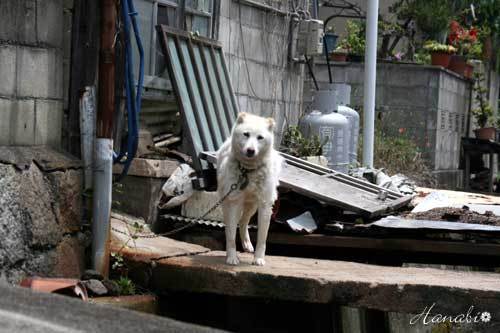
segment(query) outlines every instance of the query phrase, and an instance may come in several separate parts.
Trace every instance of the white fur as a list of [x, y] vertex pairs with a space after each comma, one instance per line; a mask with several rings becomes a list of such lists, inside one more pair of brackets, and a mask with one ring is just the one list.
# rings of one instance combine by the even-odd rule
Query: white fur
[[[258, 265], [264, 265], [267, 235], [269, 227], [273, 204], [277, 198], [277, 187], [279, 183], [279, 176], [283, 159], [273, 147], [274, 139], [273, 133], [274, 121], [269, 118], [264, 118], [241, 112], [232, 131], [231, 136], [222, 146], [217, 153], [218, 159], [217, 169], [218, 191], [221, 197], [225, 195], [230, 191], [231, 185], [237, 183], [240, 176], [240, 165], [248, 170], [249, 183], [245, 189], [232, 192], [222, 204], [224, 219], [226, 226], [226, 263], [236, 266], [239, 262], [237, 254], [235, 240], [237, 227], [239, 223], [240, 236], [244, 252], [255, 252], [248, 234], [248, 224], [251, 217], [258, 211], [258, 235], [253, 264]], [[247, 152], [253, 149], [254, 155], [249, 157]]]

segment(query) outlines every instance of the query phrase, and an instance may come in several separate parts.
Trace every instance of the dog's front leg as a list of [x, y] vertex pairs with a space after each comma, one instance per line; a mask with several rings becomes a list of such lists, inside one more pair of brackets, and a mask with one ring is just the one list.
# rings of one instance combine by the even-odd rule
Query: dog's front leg
[[226, 263], [232, 265], [239, 265], [239, 260], [237, 255], [236, 246], [236, 232], [238, 223], [241, 216], [242, 205], [237, 201], [233, 201], [224, 203], [223, 207], [223, 211], [225, 224], [226, 248]]
[[265, 265], [265, 258], [266, 244], [271, 215], [272, 213], [272, 207], [267, 203], [260, 203], [258, 210], [258, 227], [257, 242], [256, 247], [253, 264], [261, 266]]

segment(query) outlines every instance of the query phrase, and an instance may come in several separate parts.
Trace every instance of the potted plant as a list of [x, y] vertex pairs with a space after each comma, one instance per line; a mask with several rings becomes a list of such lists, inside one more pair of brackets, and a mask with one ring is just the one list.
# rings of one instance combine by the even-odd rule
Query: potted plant
[[323, 146], [326, 144], [327, 139], [322, 143], [318, 135], [314, 135], [309, 139], [303, 136], [301, 132], [297, 126], [289, 126], [284, 134], [280, 150], [281, 151], [290, 155], [304, 159], [312, 163], [318, 164], [327, 167], [328, 160], [322, 155]]
[[477, 40], [477, 30], [473, 27], [470, 29], [466, 29], [461, 26], [457, 21], [452, 21], [450, 25], [450, 33], [448, 39], [449, 43], [454, 46], [457, 50], [457, 54], [452, 56], [450, 60], [449, 69], [457, 73], [464, 76], [467, 65], [467, 57], [471, 49]]
[[479, 128], [474, 131], [477, 138], [487, 140], [496, 140], [496, 127], [486, 127], [489, 119], [492, 115], [492, 109], [488, 102], [486, 98], [487, 89], [483, 87], [484, 77], [482, 73], [474, 73], [475, 82], [474, 89], [475, 95], [475, 99], [478, 104], [478, 108], [472, 110], [472, 113], [475, 118]]
[[348, 50], [342, 46], [340, 45], [332, 52], [331, 57], [331, 59], [336, 62], [346, 62], [347, 60]]
[[348, 19], [346, 29], [345, 46], [349, 53], [349, 60], [355, 62], [361, 62], [364, 60], [365, 46], [365, 38], [364, 29], [361, 23], [350, 20]]
[[429, 41], [424, 44], [424, 49], [428, 51], [431, 55], [431, 64], [435, 66], [441, 66], [447, 68], [449, 65], [452, 54], [456, 53], [456, 48], [450, 45], [442, 44], [435, 41]]

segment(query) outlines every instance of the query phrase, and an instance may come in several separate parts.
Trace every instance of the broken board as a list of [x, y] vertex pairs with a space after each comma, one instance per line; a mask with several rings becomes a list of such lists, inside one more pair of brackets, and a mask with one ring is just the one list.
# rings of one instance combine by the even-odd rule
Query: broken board
[[[373, 191], [372, 184], [352, 177], [352, 183], [346, 183], [334, 178], [326, 177], [309, 170], [295, 166], [285, 157], [286, 162], [280, 175], [280, 186], [290, 189], [298, 193], [340, 208], [358, 213], [369, 218], [375, 217], [394, 210], [405, 205], [411, 200], [411, 196], [404, 196], [400, 195], [392, 200], [389, 196], [385, 200], [379, 199], [378, 191], [386, 191], [386, 189], [373, 185], [378, 188], [377, 192]], [[212, 164], [216, 164], [216, 156], [214, 152], [203, 152], [200, 157], [205, 159]], [[332, 175], [337, 173], [332, 170]]]

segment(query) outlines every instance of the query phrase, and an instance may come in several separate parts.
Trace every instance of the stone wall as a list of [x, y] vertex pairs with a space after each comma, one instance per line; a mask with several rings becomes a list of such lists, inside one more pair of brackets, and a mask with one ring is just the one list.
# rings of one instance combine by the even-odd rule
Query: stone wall
[[[378, 63], [377, 68], [376, 111], [377, 115], [376, 120], [386, 133], [397, 135], [404, 134], [411, 138], [419, 147], [430, 164], [441, 186], [453, 189], [461, 186], [461, 173], [459, 169], [460, 155], [460, 138], [466, 135], [470, 96], [471, 83], [454, 73], [439, 67], [404, 64]], [[333, 78], [334, 83], [347, 83], [351, 85], [351, 105], [357, 110], [362, 110], [363, 103], [364, 63], [337, 63], [332, 66]], [[326, 87], [329, 79], [326, 64], [317, 64], [315, 68], [316, 77], [322, 87]], [[306, 107], [310, 103], [312, 83], [308, 80], [305, 85], [304, 94], [304, 103]]]
[[[245, 5], [232, 0], [221, 1], [221, 7], [218, 38], [222, 43], [231, 79], [237, 98], [240, 110], [264, 116], [274, 117], [277, 122], [278, 136], [286, 124], [295, 124], [301, 111], [304, 65], [289, 65], [287, 60], [288, 48], [289, 18], [273, 11], [267, 11], [257, 7]], [[282, 1], [281, 9], [285, 10], [288, 2]]]
[[0, 147], [0, 279], [15, 283], [19, 282], [23, 277], [31, 275], [69, 277], [79, 277], [84, 267], [84, 249], [89, 240], [81, 231], [81, 185], [82, 173], [79, 161], [44, 147]]
[[60, 146], [63, 109], [63, 27], [64, 5], [70, 1], [56, 0], [1, 0], [0, 6], [0, 145], [50, 145], [55, 147]]

